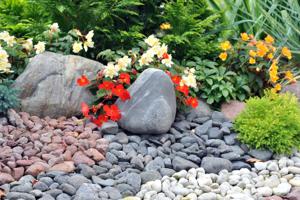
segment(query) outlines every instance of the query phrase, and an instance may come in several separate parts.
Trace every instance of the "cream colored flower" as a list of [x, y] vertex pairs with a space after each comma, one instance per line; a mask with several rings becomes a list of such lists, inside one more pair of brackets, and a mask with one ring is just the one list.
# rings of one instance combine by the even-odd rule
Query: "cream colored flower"
[[90, 31], [89, 32], [86, 36], [85, 35], [86, 40], [83, 45], [84, 47], [84, 49], [87, 53], [88, 48], [93, 48], [94, 46], [94, 41], [93, 43], [92, 39], [94, 35], [94, 31], [92, 30]]
[[118, 75], [118, 67], [115, 66], [113, 62], [109, 62], [106, 67], [105, 66], [104, 73], [105, 77], [108, 77], [112, 79], [113, 77]]
[[74, 42], [72, 48], [73, 48], [73, 52], [75, 53], [79, 53], [83, 48], [82, 46], [82, 42]]
[[125, 56], [123, 57], [118, 59], [117, 62], [117, 66], [119, 70], [124, 71], [128, 68], [127, 67], [131, 64], [131, 58], [127, 57], [129, 56]]
[[7, 53], [4, 49], [0, 48], [0, 61], [4, 61], [8, 62], [8, 57], [9, 57]]
[[83, 36], [81, 32], [79, 31], [81, 30], [75, 29], [74, 28], [75, 33], [79, 36], [81, 36], [79, 37]]
[[167, 66], [167, 67], [171, 67], [173, 64], [172, 60], [172, 56], [169, 54], [167, 59], [162, 59], [161, 63], [162, 61], [162, 65], [163, 64]]
[[148, 65], [153, 61], [153, 51], [149, 51], [149, 49], [147, 52], [143, 54], [139, 60], [139, 63], [141, 66]]
[[50, 25], [50, 32], [55, 33], [60, 31], [58, 23], [52, 23], [54, 24]]
[[149, 50], [152, 50], [158, 58], [162, 58], [164, 54], [168, 52], [168, 46], [164, 44], [160, 45], [162, 46], [158, 45], [154, 46]]
[[16, 42], [15, 38], [14, 36], [10, 36], [8, 32], [6, 31], [4, 31], [0, 33], [0, 40], [2, 40], [6, 42], [9, 47], [12, 47]]
[[154, 36], [155, 35], [150, 35], [149, 37], [145, 39], [145, 43], [152, 47], [155, 46], [160, 45], [160, 43], [159, 39]]
[[10, 68], [11, 68], [11, 64], [7, 62], [4, 62], [0, 60], [0, 73], [8, 73], [12, 72]]
[[188, 85], [186, 86], [191, 87], [196, 88], [197, 86], [196, 78], [194, 74], [195, 73], [195, 69], [193, 68], [189, 68], [191, 69], [187, 69], [183, 72], [186, 74], [182, 76], [182, 80], [180, 84], [183, 85]]
[[36, 50], [36, 54], [39, 54], [44, 52], [45, 50], [45, 44], [47, 43], [39, 41], [35, 46], [34, 44], [34, 49]]
[[22, 47], [28, 51], [31, 51], [33, 47], [33, 43], [32, 40], [34, 39], [31, 38], [29, 39], [27, 39], [22, 45]]
[[4, 31], [0, 33], [0, 40], [2, 40], [6, 41], [10, 36], [8, 32], [6, 31]]

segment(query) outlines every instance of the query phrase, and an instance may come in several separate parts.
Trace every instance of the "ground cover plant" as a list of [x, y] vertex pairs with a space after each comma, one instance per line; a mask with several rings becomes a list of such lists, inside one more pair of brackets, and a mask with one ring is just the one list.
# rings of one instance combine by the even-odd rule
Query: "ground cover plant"
[[300, 145], [300, 126], [299, 122], [300, 118], [300, 108], [296, 97], [289, 93], [281, 94], [274, 93], [273, 91], [267, 91], [263, 97], [253, 97], [248, 100], [246, 104], [246, 109], [236, 118], [234, 125], [235, 130], [239, 133], [238, 137], [240, 141], [251, 146], [252, 148], [267, 149], [279, 154], [284, 153], [290, 154], [293, 148], [299, 149]]

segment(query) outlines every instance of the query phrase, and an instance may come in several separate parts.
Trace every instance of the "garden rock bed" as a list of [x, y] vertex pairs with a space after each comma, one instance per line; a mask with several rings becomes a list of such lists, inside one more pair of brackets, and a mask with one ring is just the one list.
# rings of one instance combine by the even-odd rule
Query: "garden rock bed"
[[42, 119], [35, 116], [30, 116], [28, 113], [22, 112], [18, 114], [14, 110], [10, 110], [8, 114], [9, 122], [15, 126], [7, 125], [4, 119], [4, 124], [0, 124], [0, 184], [17, 180], [24, 175], [30, 175], [37, 176], [40, 172], [47, 171], [54, 171], [58, 170], [68, 172], [72, 172], [75, 168], [74, 164], [77, 165], [82, 163], [92, 165], [104, 159], [105, 152], [108, 144], [106, 140], [101, 138], [100, 132], [95, 125], [91, 123], [84, 125], [83, 122], [74, 117], [69, 119], [62, 117], [56, 120], [48, 117]]
[[[2, 144], [7, 143], [10, 135], [15, 135], [12, 131], [23, 130], [22, 136], [26, 137], [26, 132], [32, 136], [27, 138], [30, 147], [30, 137], [40, 134], [40, 141], [45, 130], [52, 132], [53, 136], [46, 146], [41, 147], [41, 151], [32, 156], [26, 156], [24, 151], [20, 154], [23, 159], [45, 163], [41, 173], [28, 173], [28, 167], [24, 167], [25, 174], [15, 178], [20, 180], [12, 182], [14, 177], [10, 177], [13, 172], [14, 166], [8, 164], [8, 160], [2, 163], [2, 171], [1, 176], [7, 179], [0, 188], [6, 191], [7, 199], [17, 199], [21, 197], [27, 199], [87, 199], [120, 199], [127, 196], [132, 196], [140, 192], [142, 184], [146, 184], [150, 181], [160, 180], [165, 176], [171, 176], [178, 171], [201, 167], [208, 173], [219, 173], [224, 169], [228, 171], [228, 175], [233, 170], [251, 171], [251, 166], [247, 161], [251, 156], [263, 160], [270, 160], [273, 154], [267, 151], [249, 150], [246, 145], [240, 144], [236, 139], [236, 134], [231, 130], [232, 124], [219, 112], [213, 112], [211, 116], [204, 115], [193, 118], [188, 112], [186, 115], [178, 114], [169, 132], [161, 135], [139, 135], [127, 134], [113, 122], [105, 124], [100, 132], [97, 127], [90, 123], [84, 126], [77, 118], [68, 119], [62, 118], [55, 120], [48, 118], [42, 119], [23, 113], [11, 113], [8, 119], [16, 125], [0, 125], [5, 132]], [[58, 135], [63, 142], [67, 139], [66, 145], [71, 145], [60, 149], [66, 149], [64, 153], [59, 153], [57, 148], [49, 155], [62, 155], [48, 160], [39, 157], [45, 149], [53, 144]], [[64, 160], [66, 152], [72, 146], [76, 146], [77, 151]], [[90, 149], [91, 145], [102, 155], [107, 147], [105, 157], [97, 157]], [[296, 171], [300, 165], [296, 156], [294, 163]], [[282, 170], [274, 166], [271, 171]], [[29, 126], [28, 119], [34, 123]], [[101, 140], [101, 131], [105, 134]], [[268, 172], [264, 170], [263, 174], [267, 176]], [[292, 178], [297, 177], [297, 173], [295, 172]], [[73, 137], [71, 141], [67, 141], [69, 137]], [[15, 143], [15, 147], [23, 144]], [[60, 128], [59, 135], [55, 132]], [[20, 138], [15, 137], [19, 142]], [[16, 163], [16, 167], [21, 167]]]

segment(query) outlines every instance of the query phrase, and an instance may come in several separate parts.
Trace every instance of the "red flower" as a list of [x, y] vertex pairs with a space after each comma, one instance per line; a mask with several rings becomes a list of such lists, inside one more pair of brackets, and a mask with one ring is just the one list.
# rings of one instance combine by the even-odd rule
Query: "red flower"
[[198, 102], [197, 98], [192, 97], [188, 97], [185, 101], [186, 105], [190, 106], [194, 108], [196, 108], [198, 106]]
[[95, 119], [92, 120], [94, 124], [95, 123], [97, 126], [101, 126], [103, 123], [108, 121], [108, 116], [104, 115], [106, 114], [102, 114], [100, 115]]
[[179, 76], [172, 76], [171, 78], [174, 84], [175, 84], [179, 85], [181, 81], [181, 77]]
[[169, 59], [169, 54], [168, 53], [164, 53], [162, 57], [164, 59]]
[[108, 105], [104, 105], [104, 107], [103, 108], [107, 116], [110, 117], [111, 120], [116, 121], [120, 120], [121, 116], [121, 114], [117, 105], [114, 104], [110, 106]]
[[98, 87], [100, 89], [108, 90], [112, 90], [114, 87], [114, 83], [110, 81], [103, 81], [103, 83], [99, 84]]
[[189, 90], [188, 86], [184, 85], [182, 86], [178, 85], [176, 88], [177, 90], [181, 92], [186, 96], [188, 96]]
[[81, 76], [81, 77], [77, 79], [77, 84], [80, 86], [85, 86], [89, 84], [90, 84], [90, 82], [86, 76], [84, 75]]
[[119, 82], [122, 83], [126, 83], [128, 86], [130, 83], [130, 75], [127, 73], [121, 73], [119, 77]]
[[123, 85], [120, 84], [118, 85], [114, 88], [112, 89], [112, 93], [116, 96], [118, 96], [122, 101], [126, 101], [126, 100], [130, 99], [130, 95], [128, 91], [125, 89]]
[[90, 110], [88, 105], [84, 102], [82, 102], [81, 105], [81, 109], [83, 116], [88, 118], [89, 116], [89, 112]]

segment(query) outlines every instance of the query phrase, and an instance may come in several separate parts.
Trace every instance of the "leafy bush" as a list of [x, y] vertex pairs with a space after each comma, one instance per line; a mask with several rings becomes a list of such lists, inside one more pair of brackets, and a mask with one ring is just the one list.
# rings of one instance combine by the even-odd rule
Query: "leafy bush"
[[164, 6], [162, 17], [164, 21], [170, 24], [170, 28], [166, 29], [163, 34], [162, 40], [170, 46], [174, 50], [174, 57], [180, 60], [183, 59], [190, 59], [194, 56], [210, 58], [214, 57], [211, 55], [217, 48], [217, 40], [218, 34], [214, 33], [214, 31], [218, 25], [218, 21], [219, 15], [213, 13], [209, 11], [205, 0], [175, 0], [167, 2]]
[[41, 33], [45, 30], [47, 25], [50, 24], [50, 19], [48, 13], [48, 11], [43, 8], [39, 3], [29, 0], [0, 0], [0, 31], [8, 31], [12, 34], [18, 37], [34, 37]]
[[277, 94], [268, 90], [262, 98], [256, 97], [250, 98], [247, 102], [245, 110], [236, 118], [234, 125], [234, 129], [239, 132], [238, 138], [243, 142], [255, 148], [262, 148], [269, 149], [276, 153], [291, 153], [292, 147], [300, 148], [300, 108], [296, 97], [289, 93], [285, 94]]
[[194, 67], [196, 70], [195, 74], [196, 78], [199, 83], [198, 91], [197, 92], [201, 98], [206, 99], [207, 103], [216, 105], [217, 107], [220, 103], [234, 99], [239, 99], [237, 100], [243, 101], [251, 95], [250, 90], [248, 86], [250, 81], [248, 77], [244, 75], [238, 75], [233, 71], [223, 66], [221, 66], [217, 63], [209, 60], [202, 60], [196, 56], [194, 59], [182, 64], [185, 66], [190, 67]]
[[18, 97], [17, 98], [18, 92], [16, 89], [12, 89], [10, 86], [12, 82], [10, 81], [5, 81], [0, 84], [0, 115], [5, 115], [8, 109], [15, 108], [19, 107], [20, 103], [20, 101]]

